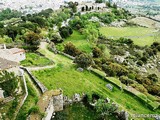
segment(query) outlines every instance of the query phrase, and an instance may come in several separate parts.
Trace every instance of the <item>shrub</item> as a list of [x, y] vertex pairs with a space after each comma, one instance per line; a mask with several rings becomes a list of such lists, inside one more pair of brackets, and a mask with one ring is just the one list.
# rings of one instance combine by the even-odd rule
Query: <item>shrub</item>
[[90, 66], [90, 64], [91, 66], [93, 62], [91, 56], [87, 54], [83, 53], [84, 54], [81, 54], [75, 58], [74, 62], [78, 64], [77, 65], [83, 68], [86, 68]]
[[143, 56], [140, 60], [144, 63], [148, 62], [147, 61], [147, 57]]
[[39, 113], [39, 107], [37, 106], [33, 106], [28, 112], [28, 114], [35, 113]]
[[140, 59], [138, 62], [137, 60], [137, 65], [142, 66], [143, 64], [143, 63]]
[[128, 70], [120, 65], [116, 63], [111, 63], [109, 66], [110, 69], [115, 72], [117, 76], [127, 75], [128, 74]]
[[76, 56], [81, 54], [81, 51], [76, 48], [71, 42], [68, 42], [66, 45], [65, 43], [64, 50], [65, 53], [75, 57]]
[[128, 75], [128, 79], [129, 78], [133, 80], [135, 80], [135, 74], [131, 73], [129, 73]]
[[133, 84], [133, 81], [127, 78], [129, 77], [125, 76], [121, 76], [119, 79], [122, 83], [126, 85], [131, 84]]
[[69, 27], [61, 27], [59, 30], [59, 32], [62, 38], [66, 38], [70, 36], [73, 32], [71, 28]]
[[157, 82], [158, 80], [158, 76], [155, 74], [151, 74], [146, 77], [148, 78], [154, 82]]
[[96, 47], [92, 49], [94, 50], [92, 51], [94, 59], [95, 58], [97, 58], [102, 56], [102, 52], [101, 49], [100, 49]]

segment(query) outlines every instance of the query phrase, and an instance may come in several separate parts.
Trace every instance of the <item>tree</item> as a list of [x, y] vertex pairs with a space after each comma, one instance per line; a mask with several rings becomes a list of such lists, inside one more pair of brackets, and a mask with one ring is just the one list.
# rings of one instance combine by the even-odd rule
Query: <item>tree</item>
[[39, 45], [40, 45], [40, 38], [41, 38], [39, 34], [32, 32], [30, 32], [26, 34], [25, 38], [25, 42], [27, 46], [26, 49], [33, 51], [37, 50]]
[[19, 27], [13, 26], [8, 26], [5, 31], [5, 34], [12, 38], [13, 42], [20, 31]]
[[3, 28], [4, 27], [4, 23], [0, 22], [0, 28]]
[[101, 3], [105, 0], [96, 0], [95, 3]]
[[99, 99], [96, 104], [95, 107], [96, 111], [99, 115], [101, 119], [106, 119], [108, 116], [113, 114], [117, 109], [117, 107], [116, 106], [111, 104], [112, 103], [106, 103], [103, 99]]
[[76, 56], [81, 54], [81, 51], [76, 48], [71, 42], [67, 42], [69, 43], [65, 44], [64, 48], [64, 52], [70, 55], [75, 57]]
[[27, 29], [35, 32], [37, 29], [37, 24], [28, 22], [26, 23], [21, 23], [17, 26], [24, 28], [26, 28]]
[[44, 17], [38, 16], [33, 16], [28, 19], [28, 20], [32, 22], [37, 23], [41, 28], [47, 26], [46, 20], [44, 19], [42, 18]]
[[98, 48], [98, 47], [94, 47], [96, 48], [93, 48], [92, 54], [93, 52], [93, 57], [97, 58], [102, 56], [102, 52], [101, 49]]
[[158, 80], [158, 76], [155, 74], [151, 74], [146, 77], [148, 78], [154, 82], [157, 82]]
[[69, 27], [61, 27], [59, 30], [59, 32], [62, 38], [66, 38], [70, 36], [73, 32], [73, 30]]
[[86, 68], [92, 65], [93, 62], [91, 56], [85, 53], [83, 53], [81, 54], [75, 58], [74, 62], [78, 64], [77, 65], [83, 68]]
[[51, 41], [55, 43], [56, 44], [58, 43], [62, 43], [64, 40], [61, 38], [62, 37], [56, 34], [52, 34], [51, 37]]
[[117, 6], [114, 2], [113, 7], [113, 8], [117, 9]]
[[0, 87], [5, 91], [5, 95], [8, 96], [13, 96], [15, 93], [15, 91], [18, 85], [18, 77], [16, 76], [15, 75], [13, 72], [1, 71], [0, 74], [0, 83], [1, 81]]

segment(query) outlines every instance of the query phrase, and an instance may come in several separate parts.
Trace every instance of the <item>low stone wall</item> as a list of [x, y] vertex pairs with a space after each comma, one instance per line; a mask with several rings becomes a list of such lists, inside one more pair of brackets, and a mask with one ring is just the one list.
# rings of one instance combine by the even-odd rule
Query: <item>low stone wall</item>
[[36, 79], [27, 68], [23, 67], [19, 67], [22, 69], [26, 71], [29, 76], [33, 81], [41, 92], [43, 93], [47, 91], [48, 90], [43, 84], [39, 82], [40, 81]]
[[57, 53], [61, 54], [70, 59], [73, 60], [76, 58], [72, 56], [63, 52], [58, 51], [60, 52]]

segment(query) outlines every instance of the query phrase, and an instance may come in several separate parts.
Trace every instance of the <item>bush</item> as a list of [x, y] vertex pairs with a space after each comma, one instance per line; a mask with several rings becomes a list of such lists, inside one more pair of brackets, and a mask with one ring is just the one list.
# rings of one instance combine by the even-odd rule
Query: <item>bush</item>
[[143, 63], [140, 59], [138, 62], [137, 60], [137, 65], [142, 66], [143, 64]]
[[143, 56], [140, 60], [144, 63], [148, 62], [147, 61], [147, 57]]
[[97, 58], [102, 56], [102, 52], [101, 49], [100, 49], [96, 47], [92, 49], [94, 50], [92, 51], [94, 59], [95, 58]]
[[128, 75], [128, 79], [129, 78], [133, 80], [135, 80], [135, 74], [131, 73], [129, 73]]
[[146, 77], [148, 78], [154, 82], [157, 82], [158, 80], [158, 76], [155, 74], [151, 74]]
[[75, 57], [76, 56], [81, 54], [81, 51], [74, 46], [71, 42], [68, 42], [66, 45], [65, 43], [64, 50], [65, 53]]
[[69, 27], [61, 27], [59, 30], [59, 32], [62, 38], [66, 38], [70, 36], [73, 32], [73, 30]]
[[40, 111], [39, 112], [39, 107], [37, 106], [33, 106], [28, 112], [28, 114], [35, 113], [39, 113]]
[[119, 77], [123, 75], [127, 75], [128, 74], [128, 70], [120, 65], [116, 63], [111, 63], [109, 66], [110, 70], [115, 72], [118, 77], [119, 75]]
[[131, 80], [127, 78], [129, 77], [125, 76], [121, 76], [119, 79], [122, 83], [126, 85], [131, 84], [135, 83]]
[[87, 54], [83, 53], [84, 54], [81, 54], [75, 58], [74, 62], [78, 64], [77, 65], [83, 68], [86, 68], [92, 65], [93, 62], [91, 56]]

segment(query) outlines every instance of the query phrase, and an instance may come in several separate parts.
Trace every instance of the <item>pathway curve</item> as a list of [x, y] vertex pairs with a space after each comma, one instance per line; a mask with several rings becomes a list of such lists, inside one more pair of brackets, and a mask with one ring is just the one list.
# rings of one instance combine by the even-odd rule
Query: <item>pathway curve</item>
[[40, 67], [36, 66], [38, 67], [25, 67], [30, 71], [35, 71], [40, 70], [53, 68], [55, 65], [47, 65], [49, 66]]

